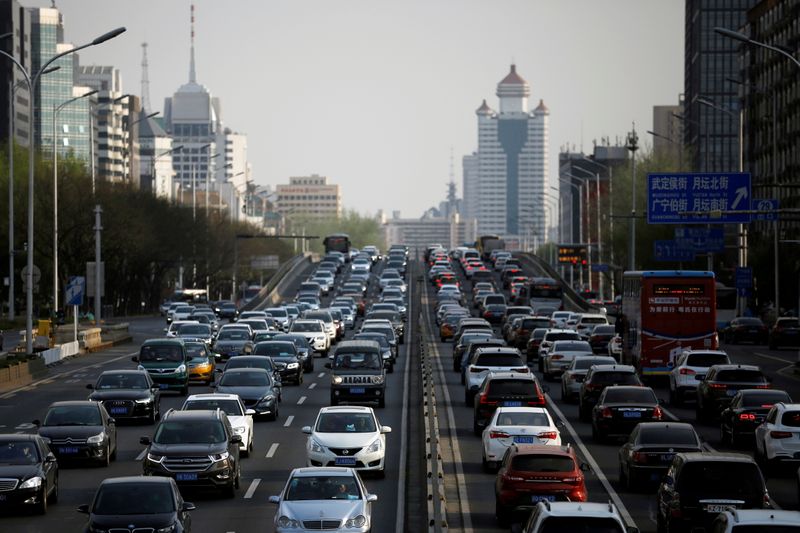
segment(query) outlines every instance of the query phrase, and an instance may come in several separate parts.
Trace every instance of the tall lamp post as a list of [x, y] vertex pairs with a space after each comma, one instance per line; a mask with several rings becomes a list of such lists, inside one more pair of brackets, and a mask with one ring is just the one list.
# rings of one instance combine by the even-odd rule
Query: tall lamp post
[[[598, 261], [599, 265], [603, 263], [602, 256], [602, 241], [601, 226], [600, 203], [600, 176], [598, 171], [594, 173], [578, 166], [574, 166], [574, 170], [579, 170], [589, 176], [595, 178], [596, 198], [596, 231], [597, 241]], [[604, 288], [602, 272], [598, 272], [598, 290], [600, 295], [600, 299], [603, 299]], [[591, 251], [590, 249], [588, 254], [589, 268], [590, 291], [592, 282], [591, 263]], [[590, 203], [588, 198], [589, 184], [587, 180], [587, 207]]]
[[[584, 156], [583, 160], [606, 170], [608, 174], [608, 189], [607, 196], [609, 199], [609, 230], [608, 234], [609, 242], [609, 258], [610, 268], [609, 266], [611, 289], [611, 299], [614, 299], [615, 289], [615, 278], [613, 270], [614, 265], [613, 232], [613, 167]], [[598, 254], [600, 262], [602, 263], [601, 252], [601, 245], [600, 210], [600, 204], [599, 173], [596, 174], [598, 222]], [[602, 277], [601, 273], [600, 278], [601, 287], [600, 292], [603, 292]]]
[[632, 130], [627, 136], [626, 143], [626, 147], [631, 153], [632, 167], [631, 176], [632, 200], [630, 224], [629, 267], [631, 271], [635, 270], [636, 260], [636, 170], [636, 152], [638, 149], [638, 136], [635, 132], [635, 123]]

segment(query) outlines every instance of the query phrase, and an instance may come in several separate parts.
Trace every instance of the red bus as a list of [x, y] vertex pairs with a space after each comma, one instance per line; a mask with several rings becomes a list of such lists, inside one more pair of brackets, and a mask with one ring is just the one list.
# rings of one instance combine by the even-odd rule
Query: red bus
[[622, 363], [634, 365], [642, 377], [664, 375], [669, 373], [677, 355], [686, 348], [709, 349], [718, 349], [718, 337], [716, 331], [716, 286], [714, 273], [705, 271], [632, 271], [623, 273], [622, 315], [620, 327], [623, 343]]

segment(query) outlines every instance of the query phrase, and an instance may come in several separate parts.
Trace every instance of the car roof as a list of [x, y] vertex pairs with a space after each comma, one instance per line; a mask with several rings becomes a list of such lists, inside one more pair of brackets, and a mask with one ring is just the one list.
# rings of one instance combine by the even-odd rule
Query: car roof
[[498, 372], [490, 371], [486, 378], [486, 379], [490, 381], [501, 380], [519, 380], [532, 381], [536, 382], [536, 376], [529, 372], [527, 373], [512, 372], [508, 371], [500, 371]]
[[349, 406], [329, 406], [320, 408], [320, 413], [324, 412], [328, 413], [329, 412], [350, 413], [355, 412], [366, 413], [370, 413], [374, 412], [372, 408], [367, 406], [358, 406], [353, 405]]
[[120, 369], [116, 370], [107, 370], [103, 371], [100, 375], [101, 376], [108, 374], [112, 374], [117, 375], [121, 374], [140, 375], [147, 375], [148, 371], [144, 370], [134, 369]]
[[217, 410], [188, 410], [184, 411], [182, 410], [170, 409], [162, 419], [162, 423], [164, 418], [175, 419], [173, 418], [183, 419], [188, 419], [207, 420], [211, 418], [217, 419]]
[[502, 406], [497, 408], [497, 412], [512, 413], [547, 413], [547, 409], [543, 407], [504, 407]]
[[723, 370], [735, 370], [737, 369], [746, 370], [761, 371], [760, 367], [755, 365], [737, 364], [719, 364], [711, 366], [712, 369]]
[[12, 441], [27, 442], [36, 440], [40, 436], [37, 434], [26, 434], [8, 433], [0, 434], [0, 442], [7, 442]]
[[380, 348], [377, 342], [373, 341], [363, 340], [347, 340], [339, 343], [336, 347], [337, 352], [345, 348], [350, 348], [354, 349], [361, 348]]
[[721, 462], [731, 462], [754, 463], [755, 461], [751, 456], [740, 453], [728, 452], [684, 452], [676, 454], [681, 457], [684, 462], [704, 462], [708, 461]]
[[322, 476], [326, 475], [333, 476], [344, 476], [355, 477], [355, 473], [353, 469], [349, 468], [335, 467], [303, 467], [299, 468], [295, 468], [292, 472], [290, 477], [303, 477]]
[[510, 450], [518, 455], [558, 455], [566, 457], [575, 457], [575, 452], [571, 445], [553, 446], [555, 445], [525, 444], [518, 444], [516, 443], [511, 445]]
[[268, 371], [262, 368], [246, 367], [240, 367], [236, 368], [227, 369], [224, 373], [230, 374], [237, 373], [258, 373], [269, 374]]
[[67, 401], [59, 401], [51, 403], [49, 407], [77, 406], [95, 406], [99, 405], [98, 402], [91, 401], [87, 400], [71, 400]]
[[599, 372], [610, 371], [622, 371], [635, 373], [636, 371], [634, 367], [630, 365], [614, 364], [607, 364], [605, 365], [595, 365], [592, 367], [595, 371], [595, 373]]
[[239, 396], [235, 394], [215, 393], [200, 393], [191, 395], [184, 401], [188, 402], [194, 400], [219, 399], [234, 400], [238, 400]]
[[123, 476], [119, 477], [107, 478], [102, 480], [101, 485], [134, 483], [159, 484], [170, 484], [171, 478], [158, 476]]
[[725, 515], [730, 514], [734, 524], [741, 525], [789, 525], [796, 526], [800, 521], [800, 512], [796, 511], [768, 509], [740, 509], [730, 508], [723, 512]]
[[621, 519], [617, 510], [611, 503], [583, 502], [543, 502], [539, 504], [543, 506], [548, 510], [548, 516], [565, 517], [583, 517], [600, 518], [611, 517]]

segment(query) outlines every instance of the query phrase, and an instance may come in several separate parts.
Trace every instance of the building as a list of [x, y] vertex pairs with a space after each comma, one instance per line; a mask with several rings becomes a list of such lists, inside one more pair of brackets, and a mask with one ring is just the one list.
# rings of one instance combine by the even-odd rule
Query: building
[[652, 140], [654, 153], [661, 157], [677, 160], [681, 169], [683, 168], [684, 151], [683, 144], [683, 122], [677, 117], [683, 115], [683, 104], [677, 105], [667, 105], [653, 106], [653, 133]]
[[145, 118], [143, 110], [139, 115], [139, 136], [140, 170], [139, 187], [144, 190], [151, 190], [155, 196], [169, 200], [173, 199], [173, 193], [175, 189], [173, 183], [175, 172], [173, 168], [171, 153], [173, 149], [173, 143], [172, 139], [161, 126], [157, 118]]
[[548, 157], [549, 149], [548, 130], [549, 112], [542, 100], [532, 112], [528, 112], [528, 98], [531, 92], [529, 84], [516, 71], [516, 66], [512, 64], [510, 72], [496, 87], [499, 100], [499, 111], [492, 110], [485, 100], [476, 111], [478, 119], [478, 153], [466, 157], [465, 167], [464, 201], [467, 215], [476, 217], [479, 233], [500, 234], [510, 240], [522, 241], [526, 234], [533, 236], [534, 241], [544, 242], [546, 235], [545, 229], [547, 217], [545, 196], [548, 179]]
[[471, 245], [475, 242], [478, 229], [476, 220], [462, 218], [457, 212], [449, 217], [431, 217], [425, 216], [413, 219], [401, 219], [396, 212], [393, 217], [383, 223], [382, 228], [385, 243], [389, 245], [395, 243], [403, 243], [412, 249], [416, 248], [422, 252], [430, 244], [440, 244], [450, 249], [467, 244]]
[[246, 201], [246, 197], [250, 180], [247, 152], [247, 136], [242, 133], [235, 132], [228, 128], [223, 128], [218, 134], [216, 144], [219, 148], [221, 153], [217, 169], [216, 179], [220, 186], [221, 195], [220, 200], [224, 199], [231, 207], [231, 217], [236, 220], [240, 220]]
[[[685, 13], [684, 145], [693, 148], [688, 170], [707, 172], [738, 171], [739, 152], [738, 131], [739, 98], [737, 85], [728, 79], [740, 80], [739, 48], [741, 43], [716, 33], [713, 28], [720, 27], [737, 30], [745, 24], [748, 9], [756, 4], [757, 0], [685, 0]], [[723, 110], [713, 108], [700, 103], [699, 98], [706, 99]]]
[[330, 184], [327, 177], [313, 174], [311, 176], [299, 177], [290, 177], [290, 184], [280, 184], [276, 186], [276, 195], [277, 199], [276, 208], [282, 215], [317, 218], [338, 218], [342, 212], [342, 202], [339, 184]]
[[479, 197], [477, 193], [478, 181], [478, 167], [479, 161], [477, 152], [462, 157], [462, 191], [463, 195], [462, 204], [462, 215], [467, 218], [475, 218], [477, 213]]
[[[31, 122], [31, 116], [30, 99], [24, 77], [19, 68], [4, 57], [0, 65], [0, 77], [3, 81], [0, 85], [0, 141], [5, 141], [9, 136], [9, 90], [13, 92], [14, 121], [13, 125], [15, 141], [24, 147], [29, 145]], [[27, 71], [31, 72], [31, 36], [30, 13], [15, 0], [0, 0], [0, 34], [11, 34], [10, 37], [0, 40], [0, 49], [14, 57]]]

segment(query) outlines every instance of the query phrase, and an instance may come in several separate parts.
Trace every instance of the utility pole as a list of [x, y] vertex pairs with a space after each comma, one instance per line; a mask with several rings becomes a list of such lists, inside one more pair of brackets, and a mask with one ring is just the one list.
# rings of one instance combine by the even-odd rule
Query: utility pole
[[95, 320], [96, 324], [100, 324], [101, 314], [101, 293], [103, 285], [102, 274], [104, 273], [101, 267], [101, 238], [102, 226], [101, 219], [102, 209], [100, 205], [96, 205], [94, 210], [95, 216], [95, 281], [95, 296], [94, 300], [95, 310]]
[[635, 123], [633, 123], [633, 129], [628, 135], [626, 148], [631, 152], [632, 168], [631, 172], [632, 200], [630, 224], [629, 270], [634, 271], [636, 263], [636, 239], [635, 235], [636, 229], [636, 153], [638, 149], [638, 137], [635, 130]]
[[8, 207], [9, 227], [9, 240], [8, 244], [9, 258], [9, 281], [8, 304], [9, 308], [8, 319], [13, 322], [15, 315], [15, 289], [14, 280], [15, 276], [14, 255], [14, 167], [14, 88], [13, 75], [9, 80], [9, 189], [9, 203]]

